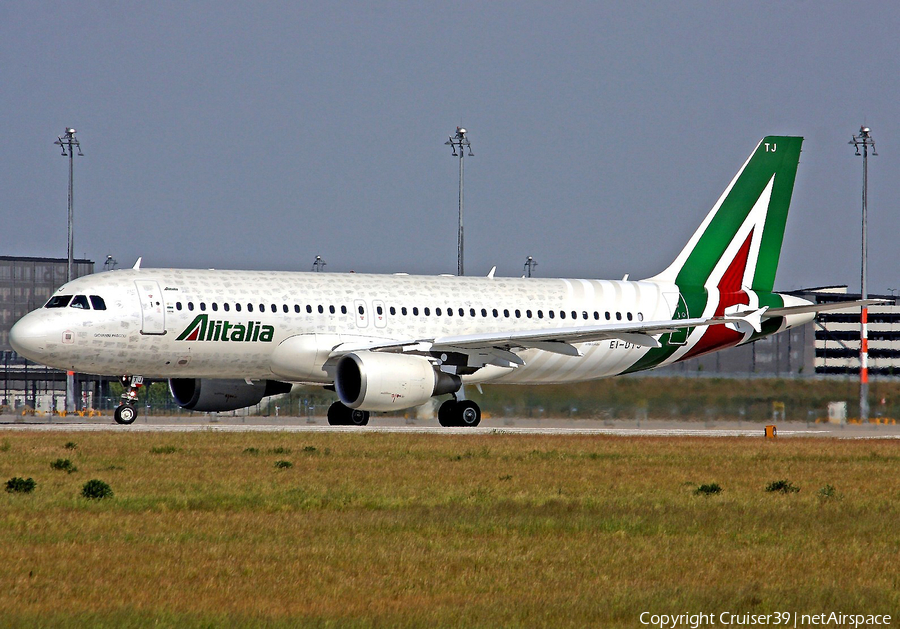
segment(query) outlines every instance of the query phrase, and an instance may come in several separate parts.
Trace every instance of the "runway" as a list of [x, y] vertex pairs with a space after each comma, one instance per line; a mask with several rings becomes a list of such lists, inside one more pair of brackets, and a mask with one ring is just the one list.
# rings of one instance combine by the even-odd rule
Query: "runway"
[[[729, 421], [618, 420], [614, 421], [555, 419], [485, 419], [478, 428], [447, 428], [439, 426], [436, 420], [410, 420], [394, 417], [374, 417], [368, 426], [329, 426], [324, 418], [272, 417], [211, 417], [195, 415], [182, 418], [163, 416], [141, 417], [131, 426], [118, 425], [108, 416], [89, 418], [31, 417], [0, 415], [0, 432], [22, 431], [83, 432], [158, 432], [167, 433], [190, 432], [277, 432], [300, 433], [335, 432], [370, 434], [502, 435], [589, 435], [659, 437], [739, 437], [764, 438], [765, 424]], [[801, 422], [776, 422], [777, 437], [810, 437], [850, 439], [900, 439], [900, 425], [812, 424]]]

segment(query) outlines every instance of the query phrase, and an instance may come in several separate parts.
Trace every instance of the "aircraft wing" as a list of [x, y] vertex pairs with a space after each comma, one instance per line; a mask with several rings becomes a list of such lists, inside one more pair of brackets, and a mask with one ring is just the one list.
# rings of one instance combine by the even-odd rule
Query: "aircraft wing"
[[379, 351], [430, 354], [441, 352], [463, 353], [470, 357], [469, 365], [497, 364], [501, 366], [524, 365], [524, 360], [517, 355], [516, 351], [533, 348], [570, 356], [580, 356], [580, 351], [572, 344], [613, 339], [646, 347], [661, 347], [658, 337], [662, 334], [675, 331], [680, 328], [727, 324], [738, 325], [749, 325], [758, 331], [760, 327], [760, 317], [768, 309], [762, 309], [716, 317], [639, 322], [623, 322], [502, 332], [492, 332], [400, 341], [345, 343], [334, 348], [329, 360], [354, 351]]

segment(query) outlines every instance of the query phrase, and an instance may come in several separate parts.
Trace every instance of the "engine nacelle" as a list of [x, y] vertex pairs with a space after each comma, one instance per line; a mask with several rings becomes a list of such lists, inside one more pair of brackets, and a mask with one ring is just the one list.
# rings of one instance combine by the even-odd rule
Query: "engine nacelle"
[[260, 402], [263, 397], [291, 392], [291, 384], [275, 381], [260, 381], [249, 384], [243, 380], [219, 379], [169, 379], [169, 387], [174, 399], [178, 405], [189, 410], [208, 412], [230, 411], [251, 406]]
[[462, 383], [458, 376], [437, 370], [427, 359], [419, 356], [364, 351], [348, 354], [341, 358], [337, 365], [335, 384], [336, 391], [342, 403], [351, 408], [369, 411], [385, 411], [400, 410], [420, 405], [434, 396], [458, 391]]

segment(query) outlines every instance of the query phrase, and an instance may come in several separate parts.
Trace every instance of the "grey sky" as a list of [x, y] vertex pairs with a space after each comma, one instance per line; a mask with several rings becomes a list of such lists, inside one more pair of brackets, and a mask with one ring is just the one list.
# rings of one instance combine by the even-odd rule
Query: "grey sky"
[[0, 254], [65, 257], [67, 162], [52, 143], [68, 124], [76, 128], [86, 156], [76, 159], [76, 253], [103, 262], [107, 252], [129, 267], [140, 254], [146, 266], [309, 270], [317, 253], [328, 261], [327, 271], [455, 273], [458, 162], [443, 143], [458, 123], [468, 128], [476, 156], [466, 160], [466, 273], [483, 275], [496, 263], [499, 275], [520, 275], [526, 255], [538, 259], [537, 275], [614, 278], [652, 275], [674, 258], [761, 136], [792, 133], [806, 137], [776, 289], [846, 282], [858, 290], [862, 161], [847, 143], [863, 121], [872, 128], [880, 156], [870, 160], [870, 291], [900, 287], [897, 271], [898, 189], [900, 6], [895, 2], [437, 3], [34, 2], [0, 4], [0, 114], [4, 123], [0, 175]]

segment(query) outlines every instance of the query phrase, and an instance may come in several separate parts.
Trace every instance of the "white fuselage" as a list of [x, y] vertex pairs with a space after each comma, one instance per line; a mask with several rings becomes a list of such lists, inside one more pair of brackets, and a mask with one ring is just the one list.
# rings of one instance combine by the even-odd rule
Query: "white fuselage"
[[[374, 339], [402, 341], [488, 332], [563, 328], [572, 326], [672, 318], [679, 288], [650, 281], [624, 281], [268, 272], [162, 269], [110, 271], [80, 278], [65, 285], [55, 295], [101, 296], [107, 309], [41, 308], [19, 321], [11, 338], [21, 354], [50, 366], [85, 373], [113, 375], [139, 374], [150, 378], [208, 378], [275, 379], [328, 383], [326, 372], [294, 378], [285, 377], [284, 370], [273, 371], [272, 354], [284, 340], [299, 335], [320, 335], [331, 343], [370, 342]], [[620, 374], [634, 364], [649, 349], [616, 339], [576, 344], [582, 356], [567, 356], [530, 348], [519, 353], [525, 364], [514, 368], [488, 365], [463, 380], [472, 382], [500, 380], [513, 383], [571, 382]], [[200, 315], [207, 315], [203, 329], [188, 330]]]

